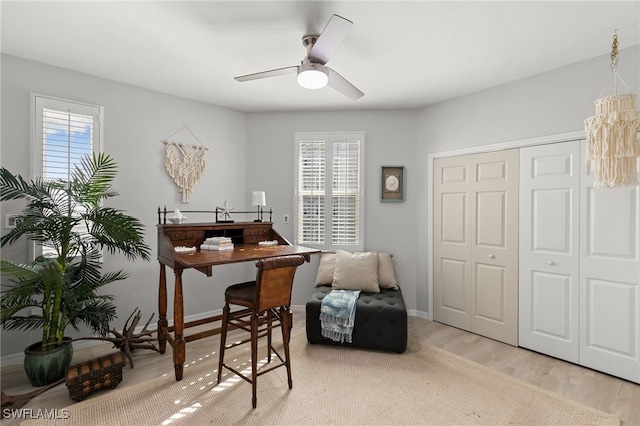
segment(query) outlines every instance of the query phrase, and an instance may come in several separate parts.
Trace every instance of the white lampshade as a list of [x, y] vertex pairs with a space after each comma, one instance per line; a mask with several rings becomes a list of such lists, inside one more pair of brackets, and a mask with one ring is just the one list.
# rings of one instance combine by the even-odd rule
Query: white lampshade
[[266, 196], [265, 191], [253, 191], [252, 196], [252, 205], [255, 206], [266, 206]]
[[298, 69], [297, 81], [300, 86], [309, 89], [319, 89], [325, 87], [328, 82], [328, 74], [324, 65], [308, 62], [301, 65]]
[[595, 188], [605, 188], [632, 185], [637, 185], [637, 159], [640, 155], [640, 111], [636, 108], [635, 94], [619, 94], [602, 98], [595, 101], [596, 114], [585, 120], [585, 127], [587, 147], [587, 159], [593, 167], [594, 183]]

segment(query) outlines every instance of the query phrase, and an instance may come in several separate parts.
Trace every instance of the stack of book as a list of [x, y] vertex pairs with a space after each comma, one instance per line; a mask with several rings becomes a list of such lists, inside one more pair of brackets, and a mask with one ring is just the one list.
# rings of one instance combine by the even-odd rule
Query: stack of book
[[213, 251], [232, 250], [234, 247], [231, 238], [225, 237], [212, 237], [206, 239], [200, 247], [201, 251]]

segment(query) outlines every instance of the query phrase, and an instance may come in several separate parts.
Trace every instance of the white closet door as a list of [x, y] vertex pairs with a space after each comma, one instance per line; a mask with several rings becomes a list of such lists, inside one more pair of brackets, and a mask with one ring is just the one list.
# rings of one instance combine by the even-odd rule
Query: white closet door
[[[635, 186], [601, 189], [594, 188], [591, 170], [584, 163], [581, 183], [581, 234], [583, 238], [581, 249], [580, 270], [580, 321], [581, 325], [580, 354], [580, 364], [636, 382], [640, 382], [640, 259], [640, 187]], [[583, 144], [583, 159], [585, 149]]]
[[520, 151], [520, 221], [519, 316], [519, 345], [543, 353], [572, 362], [578, 363], [579, 321], [578, 309], [579, 297], [579, 198], [580, 176], [580, 141], [576, 141], [523, 148]]
[[471, 188], [470, 175], [472, 156], [461, 156], [457, 157], [436, 159], [434, 163], [433, 227], [434, 273], [434, 320], [466, 330], [471, 331], [471, 307], [472, 303], [470, 287], [471, 275], [471, 254], [470, 235], [469, 200]]
[[471, 275], [473, 308], [472, 332], [513, 345], [518, 345], [518, 229], [519, 153], [516, 149], [473, 155], [473, 196], [470, 201], [472, 240], [471, 254], [472, 258]]

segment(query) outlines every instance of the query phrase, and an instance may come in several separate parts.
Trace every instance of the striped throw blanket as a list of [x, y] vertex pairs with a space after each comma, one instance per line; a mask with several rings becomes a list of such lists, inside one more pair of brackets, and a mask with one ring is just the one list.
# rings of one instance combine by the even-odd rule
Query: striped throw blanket
[[333, 290], [324, 297], [321, 303], [320, 319], [321, 323], [321, 333], [323, 337], [331, 339], [338, 342], [346, 342], [351, 343], [356, 310], [356, 303], [361, 291], [345, 290]]

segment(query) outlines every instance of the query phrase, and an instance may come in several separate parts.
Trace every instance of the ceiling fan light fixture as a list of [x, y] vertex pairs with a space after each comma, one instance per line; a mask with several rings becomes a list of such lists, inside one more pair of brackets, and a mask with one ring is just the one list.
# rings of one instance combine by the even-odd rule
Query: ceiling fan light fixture
[[304, 88], [311, 89], [319, 89], [325, 87], [328, 82], [328, 74], [326, 69], [323, 65], [309, 62], [308, 62], [301, 65], [298, 70], [297, 79], [299, 85]]

